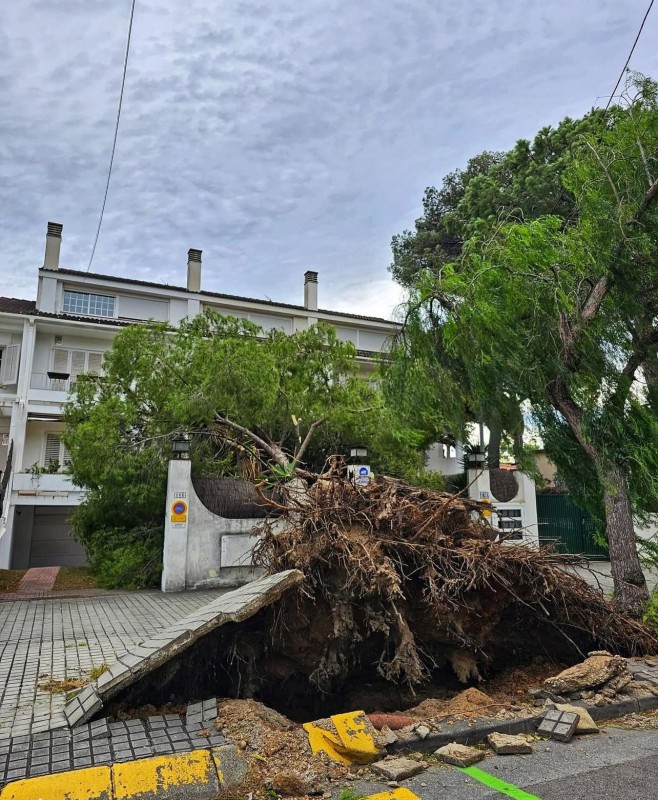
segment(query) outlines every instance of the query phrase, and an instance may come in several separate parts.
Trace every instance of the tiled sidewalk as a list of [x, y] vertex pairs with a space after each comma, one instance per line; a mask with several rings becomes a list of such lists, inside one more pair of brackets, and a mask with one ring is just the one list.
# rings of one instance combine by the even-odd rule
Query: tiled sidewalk
[[31, 600], [0, 603], [0, 740], [42, 732], [48, 729], [52, 718], [63, 714], [65, 693], [54, 694], [39, 687], [39, 683], [70, 678], [85, 678], [92, 668], [112, 663], [129, 648], [219, 596], [223, 592], [199, 592], [167, 595], [155, 592], [114, 593], [110, 595], [79, 598]]

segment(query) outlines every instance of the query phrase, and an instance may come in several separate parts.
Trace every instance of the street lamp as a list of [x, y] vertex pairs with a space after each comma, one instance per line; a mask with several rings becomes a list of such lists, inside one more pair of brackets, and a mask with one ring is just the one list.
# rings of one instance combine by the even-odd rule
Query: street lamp
[[476, 468], [482, 468], [486, 462], [486, 454], [479, 449], [473, 452], [465, 454], [465, 460], [467, 467]]
[[174, 459], [189, 459], [190, 443], [189, 438], [185, 435], [179, 436], [173, 439], [172, 444], [172, 454]]

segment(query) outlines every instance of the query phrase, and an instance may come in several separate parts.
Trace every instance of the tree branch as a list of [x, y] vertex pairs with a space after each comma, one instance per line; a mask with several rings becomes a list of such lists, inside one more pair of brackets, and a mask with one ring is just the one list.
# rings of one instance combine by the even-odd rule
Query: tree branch
[[295, 454], [295, 463], [299, 463], [308, 447], [314, 433], [317, 428], [325, 422], [327, 418], [325, 417], [311, 423], [304, 439], [299, 448]]
[[267, 443], [265, 440], [247, 428], [239, 424], [228, 419], [215, 411], [215, 420], [224, 425], [232, 429], [241, 433], [250, 439], [260, 448], [269, 455], [278, 466], [287, 467], [290, 463], [289, 459], [281, 448], [275, 445]]

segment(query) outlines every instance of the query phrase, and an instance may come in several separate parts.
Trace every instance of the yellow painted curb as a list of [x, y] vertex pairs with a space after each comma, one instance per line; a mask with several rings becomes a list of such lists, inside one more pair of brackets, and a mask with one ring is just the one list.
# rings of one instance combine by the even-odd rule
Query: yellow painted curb
[[331, 758], [339, 763], [350, 764], [359, 763], [363, 764], [372, 762], [381, 756], [383, 751], [378, 745], [372, 733], [374, 729], [363, 711], [355, 711], [342, 714], [334, 715], [330, 718], [334, 731], [328, 731], [315, 723], [307, 723], [302, 726], [308, 735], [311, 748], [313, 754], [323, 751]]
[[353, 761], [367, 763], [374, 761], [379, 757], [382, 751], [376, 743], [372, 734], [368, 732], [367, 727], [373, 728], [363, 711], [356, 711], [332, 716], [331, 719], [340, 738], [343, 748], [347, 751], [345, 755]]
[[366, 797], [365, 800], [420, 800], [420, 798], [408, 789], [403, 787], [400, 787], [395, 789], [384, 792], [371, 795]]
[[[170, 797], [169, 793], [173, 788], [183, 789], [192, 785], [212, 785], [215, 792], [220, 788], [213, 760], [209, 750], [196, 750], [191, 752], [175, 755], [158, 756], [138, 761], [118, 763], [112, 767], [115, 800], [127, 800], [135, 796]], [[167, 795], [160, 794], [167, 791]]]
[[111, 769], [107, 767], [96, 767], [24, 779], [10, 783], [3, 789], [0, 795], [0, 800], [112, 800], [113, 796], [112, 790]]
[[[0, 793], [0, 800], [126, 800], [137, 797], [141, 800], [161, 798], [169, 800], [187, 799], [192, 786], [207, 788], [207, 799], [215, 797], [220, 787], [226, 783], [221, 768], [221, 749], [212, 751], [203, 749], [172, 755], [164, 755], [129, 762], [117, 763], [112, 766], [87, 768], [20, 780], [6, 785]], [[193, 796], [200, 799], [203, 795], [197, 791]]]
[[314, 755], [323, 750], [329, 757], [338, 762], [349, 765], [352, 761], [340, 753], [337, 748], [340, 747], [340, 739], [335, 735], [311, 723], [306, 723], [302, 726], [308, 735], [312, 753]]

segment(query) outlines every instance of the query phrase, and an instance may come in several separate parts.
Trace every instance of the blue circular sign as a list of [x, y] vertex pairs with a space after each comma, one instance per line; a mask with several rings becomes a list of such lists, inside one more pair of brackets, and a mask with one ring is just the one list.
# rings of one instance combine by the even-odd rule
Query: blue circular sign
[[363, 466], [359, 468], [359, 475], [364, 476], [368, 475], [369, 470], [368, 469], [367, 467]]
[[179, 502], [174, 503], [172, 510], [174, 514], [180, 515], [186, 513], [187, 507], [185, 503], [181, 501], [177, 501]]

